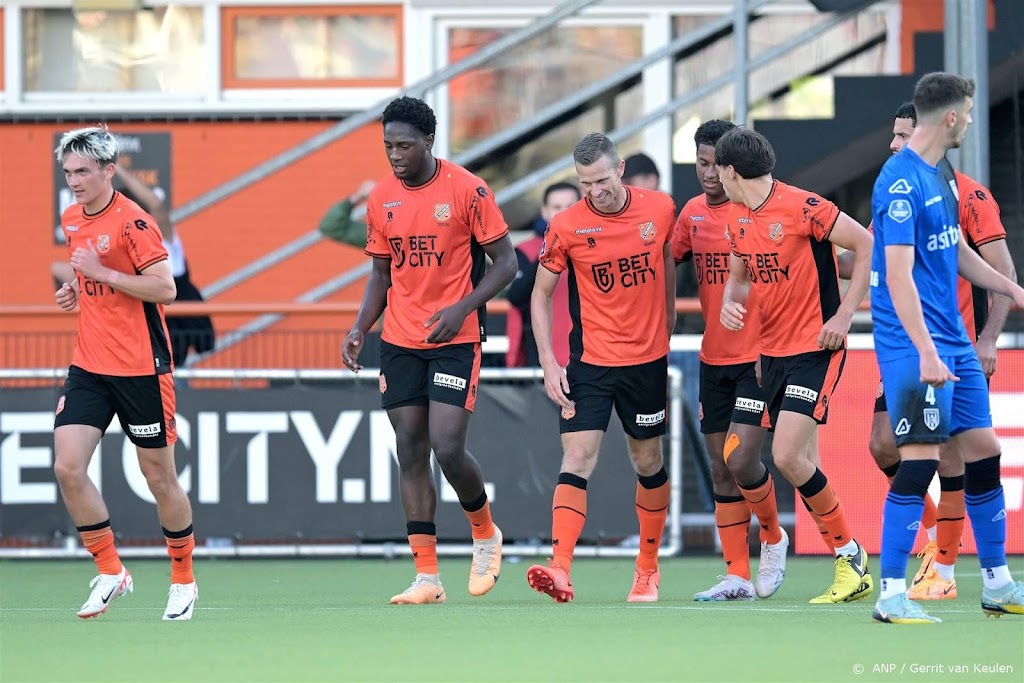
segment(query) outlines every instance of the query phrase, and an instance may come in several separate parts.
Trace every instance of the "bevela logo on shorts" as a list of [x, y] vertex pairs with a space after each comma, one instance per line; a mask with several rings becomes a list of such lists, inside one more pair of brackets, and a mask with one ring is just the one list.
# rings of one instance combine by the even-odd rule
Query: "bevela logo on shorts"
[[665, 409], [653, 414], [637, 414], [636, 419], [636, 424], [640, 426], [651, 426], [659, 424], [663, 422], [665, 418]]
[[159, 435], [161, 431], [161, 427], [159, 423], [154, 423], [146, 425], [128, 425], [129, 432], [133, 435], [139, 437], [150, 437]]
[[813, 403], [817, 401], [818, 397], [818, 392], [805, 387], [794, 385], [788, 385], [785, 392], [785, 396], [800, 399]]
[[748, 412], [757, 413], [763, 413], [766, 404], [763, 401], [745, 398], [741, 397], [737, 397], [734, 405], [735, 409]]
[[433, 381], [435, 385], [459, 391], [464, 391], [467, 386], [467, 382], [465, 379], [455, 376], [439, 372], [434, 374]]

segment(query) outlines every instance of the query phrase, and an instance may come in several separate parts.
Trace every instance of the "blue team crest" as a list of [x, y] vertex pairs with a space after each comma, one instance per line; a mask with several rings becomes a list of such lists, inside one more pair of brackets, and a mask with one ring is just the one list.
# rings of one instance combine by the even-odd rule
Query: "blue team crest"
[[912, 210], [910, 202], [904, 199], [897, 199], [890, 202], [887, 213], [890, 218], [898, 223], [903, 223], [912, 217]]
[[924, 409], [924, 421], [929, 430], [934, 431], [939, 426], [940, 420], [940, 414], [938, 409], [932, 408]]
[[911, 194], [912, 188], [904, 178], [900, 178], [887, 189], [890, 194]]

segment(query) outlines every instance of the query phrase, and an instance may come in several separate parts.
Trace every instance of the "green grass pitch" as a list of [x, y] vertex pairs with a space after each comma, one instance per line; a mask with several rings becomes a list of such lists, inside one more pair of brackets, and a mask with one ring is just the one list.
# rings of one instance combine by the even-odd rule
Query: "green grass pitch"
[[[577, 601], [563, 606], [529, 590], [524, 573], [533, 560], [506, 561], [499, 584], [487, 597], [473, 599], [465, 592], [469, 558], [442, 558], [441, 569], [449, 600], [445, 606], [395, 607], [386, 603], [413, 578], [409, 560], [197, 560], [200, 600], [194, 620], [183, 623], [162, 623], [169, 569], [167, 561], [131, 561], [136, 593], [115, 601], [106, 615], [84, 622], [74, 612], [87, 594], [94, 567], [87, 562], [0, 562], [0, 681], [520, 681], [1024, 681], [1024, 617], [985, 618], [978, 606], [981, 584], [974, 557], [964, 557], [958, 568], [959, 599], [930, 605], [945, 623], [929, 626], [894, 626], [871, 623], [872, 598], [847, 605], [809, 605], [806, 601], [830, 585], [833, 570], [827, 558], [791, 559], [785, 584], [773, 599], [739, 604], [693, 603], [692, 594], [709, 586], [723, 569], [719, 559], [707, 557], [671, 559], [662, 563], [661, 601], [653, 605], [628, 605], [625, 601], [632, 577], [632, 562], [624, 560], [579, 560], [573, 571]], [[1010, 562], [1017, 579], [1024, 577], [1024, 564], [1018, 556]], [[918, 666], [945, 667], [922, 673]]]

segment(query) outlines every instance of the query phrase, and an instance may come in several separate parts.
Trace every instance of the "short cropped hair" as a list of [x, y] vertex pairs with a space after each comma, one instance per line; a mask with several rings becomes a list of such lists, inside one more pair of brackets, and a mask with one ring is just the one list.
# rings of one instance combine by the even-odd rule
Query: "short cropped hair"
[[916, 108], [913, 101], [908, 101], [900, 105], [896, 111], [895, 118], [901, 119], [911, 119], [915, 127], [917, 123], [917, 117]]
[[623, 175], [624, 178], [631, 178], [642, 175], [654, 175], [660, 179], [660, 173], [655, 162], [647, 155], [643, 153], [636, 153], [626, 158]]
[[394, 122], [408, 124], [426, 136], [435, 134], [437, 125], [435, 115], [431, 107], [422, 100], [404, 95], [390, 102], [384, 110], [381, 121], [383, 125]]
[[776, 156], [770, 143], [762, 134], [747, 128], [735, 127], [724, 134], [715, 146], [716, 165], [723, 167], [732, 166], [743, 179], [757, 178], [771, 173], [776, 163]]
[[574, 161], [583, 166], [590, 166], [603, 156], [608, 157], [611, 166], [617, 166], [620, 158], [616, 145], [605, 134], [595, 132], [587, 135], [580, 140], [575, 149], [573, 155]]
[[576, 185], [564, 181], [554, 183], [546, 187], [543, 194], [543, 204], [546, 205], [551, 194], [560, 191], [573, 191], [578, 199], [583, 198], [580, 190]]
[[923, 118], [945, 109], [959, 105], [968, 97], [973, 97], [975, 92], [975, 84], [973, 80], [944, 72], [935, 72], [924, 75], [917, 83], [914, 90], [913, 101], [917, 115]]
[[694, 136], [695, 145], [698, 149], [701, 145], [706, 145], [715, 147], [720, 139], [729, 131], [737, 127], [733, 122], [717, 119], [713, 119], [703, 122], [697, 129]]
[[116, 139], [105, 126], [96, 126], [72, 130], [63, 134], [57, 147], [55, 153], [58, 163], [63, 164], [70, 155], [75, 154], [86, 158], [95, 160], [101, 168], [116, 163], [118, 156], [118, 145]]

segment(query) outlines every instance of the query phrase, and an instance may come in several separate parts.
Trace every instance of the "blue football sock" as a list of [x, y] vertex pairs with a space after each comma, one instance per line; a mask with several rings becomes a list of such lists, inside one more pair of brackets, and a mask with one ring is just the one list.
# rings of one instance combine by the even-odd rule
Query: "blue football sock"
[[920, 523], [924, 507], [924, 497], [939, 463], [934, 460], [909, 460], [902, 462], [891, 486], [884, 505], [880, 559], [881, 577], [889, 579], [904, 579], [906, 575], [906, 566]]
[[996, 455], [979, 461], [965, 464], [965, 503], [976, 541], [979, 563], [982, 568], [1000, 567], [1007, 564], [1005, 551], [1006, 531], [1005, 497], [1000, 481], [1000, 456]]

